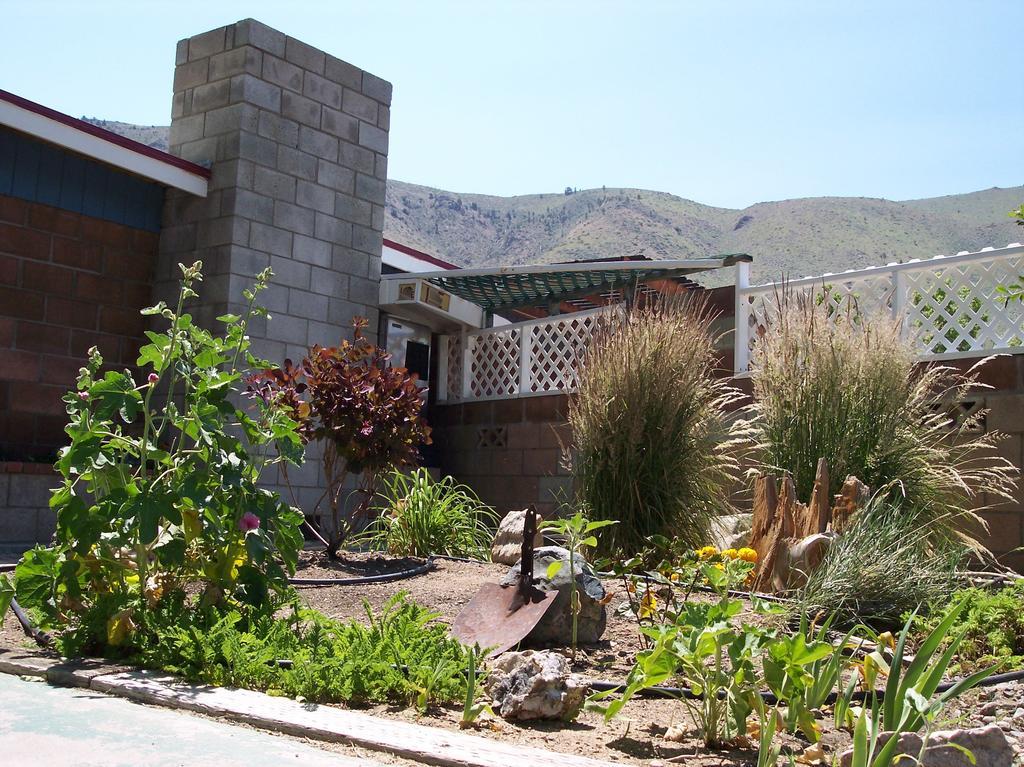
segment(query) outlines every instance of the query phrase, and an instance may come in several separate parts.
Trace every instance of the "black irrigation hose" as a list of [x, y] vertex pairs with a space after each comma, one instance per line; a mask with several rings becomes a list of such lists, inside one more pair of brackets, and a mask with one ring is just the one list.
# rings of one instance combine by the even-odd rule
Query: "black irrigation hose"
[[[34, 640], [40, 647], [47, 648], [51, 647], [52, 643], [52, 636], [48, 633], [33, 626], [30, 620], [18, 603], [16, 599], [12, 599], [10, 603], [11, 608], [19, 622], [25, 634]], [[2, 622], [2, 616], [0, 616], [0, 622]]]
[[353, 577], [349, 578], [288, 578], [288, 584], [303, 587], [338, 586], [346, 586], [393, 582], [423, 574], [434, 568], [434, 557], [428, 557], [427, 561], [421, 565], [405, 570], [378, 575]]
[[[690, 689], [659, 685], [647, 688], [637, 693], [637, 697], [650, 698], [684, 698], [698, 700], [703, 699], [703, 693], [693, 693]], [[1024, 669], [990, 676], [978, 683], [976, 687], [986, 687], [1008, 682], [1024, 680]], [[625, 684], [599, 680], [588, 680], [591, 689], [596, 692], [615, 692], [625, 688]], [[935, 688], [938, 694], [950, 689], [961, 680], [955, 679], [950, 681], [941, 683]], [[759, 694], [766, 703], [773, 704], [779, 702], [777, 696], [768, 690]], [[851, 696], [851, 701], [862, 702], [872, 694], [868, 691], [857, 691]], [[832, 691], [823, 702], [827, 704], [834, 704], [838, 698], [838, 693]], [[879, 702], [884, 700], [884, 691], [876, 690], [874, 694]]]

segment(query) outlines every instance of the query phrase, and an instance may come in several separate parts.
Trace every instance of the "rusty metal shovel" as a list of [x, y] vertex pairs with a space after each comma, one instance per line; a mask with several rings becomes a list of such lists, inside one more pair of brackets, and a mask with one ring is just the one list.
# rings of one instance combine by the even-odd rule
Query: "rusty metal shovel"
[[481, 648], [490, 648], [490, 656], [498, 655], [522, 641], [549, 610], [558, 591], [543, 591], [533, 586], [534, 554], [534, 539], [537, 529], [537, 512], [531, 505], [525, 515], [519, 579], [515, 586], [504, 586], [494, 583], [485, 584], [459, 614], [451, 626], [451, 634], [466, 645], [479, 644]]

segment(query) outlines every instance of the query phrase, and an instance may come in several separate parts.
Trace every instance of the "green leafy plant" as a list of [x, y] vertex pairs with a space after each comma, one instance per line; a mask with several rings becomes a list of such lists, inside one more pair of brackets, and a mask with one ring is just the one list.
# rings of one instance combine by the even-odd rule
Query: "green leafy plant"
[[640, 630], [646, 625], [657, 625], [674, 622], [696, 588], [711, 585], [723, 594], [745, 587], [751, 578], [756, 560], [756, 551], [748, 548], [719, 551], [715, 546], [706, 546], [696, 550], [687, 549], [677, 541], [668, 540], [660, 536], [652, 536], [649, 546], [626, 561], [614, 560], [610, 563], [612, 573], [621, 578], [627, 599], [623, 606], [632, 614]]
[[[298, 368], [288, 365], [281, 371], [265, 371], [253, 379], [253, 386], [304, 417], [303, 432], [308, 439], [319, 440], [324, 446], [322, 464], [327, 487], [317, 506], [326, 499], [329, 506], [332, 525], [328, 541], [328, 553], [333, 557], [343, 541], [364, 519], [379, 488], [381, 477], [390, 470], [415, 463], [420, 445], [430, 444], [430, 428], [424, 419], [422, 394], [416, 383], [416, 377], [404, 368], [391, 366], [389, 354], [363, 337], [367, 319], [357, 316], [353, 321], [354, 333], [352, 341], [345, 340], [337, 347], [314, 346]], [[349, 509], [341, 495], [351, 477], [357, 478], [362, 500]]]
[[459, 725], [461, 730], [471, 727], [480, 715], [485, 712], [493, 716], [494, 712], [488, 703], [476, 701], [478, 686], [486, 675], [486, 671], [482, 669], [482, 662], [486, 656], [486, 650], [481, 650], [478, 644], [467, 652], [467, 683], [462, 715]]
[[837, 493], [846, 477], [853, 474], [873, 489], [883, 488], [900, 501], [902, 513], [926, 525], [932, 539], [970, 536], [974, 525], [983, 525], [975, 513], [982, 492], [993, 498], [1010, 498], [1016, 483], [1017, 468], [992, 450], [1000, 435], [975, 429], [980, 415], [957, 419], [950, 406], [981, 386], [977, 379], [978, 365], [966, 374], [942, 365], [920, 366], [914, 346], [902, 335], [899, 323], [886, 316], [861, 312], [854, 307], [829, 317], [827, 308], [784, 291], [765, 331], [752, 351], [751, 372], [753, 399], [746, 412], [756, 472], [792, 475], [799, 499], [810, 499], [818, 460], [826, 457], [830, 470], [830, 494]]
[[[924, 723], [924, 711], [911, 699], [910, 692], [928, 702], [941, 705], [971, 689], [993, 673], [995, 667], [988, 667], [960, 679], [949, 689], [937, 695], [936, 691], [966, 633], [965, 627], [950, 636], [953, 625], [966, 609], [967, 603], [961, 602], [950, 610], [923, 641], [906, 670], [902, 667], [907, 638], [913, 624], [912, 618], [906, 622], [897, 642], [889, 668], [882, 709], [883, 715], [882, 725], [887, 731], [917, 731]], [[938, 652], [944, 643], [945, 649]]]
[[964, 634], [950, 668], [957, 673], [968, 672], [987, 665], [1001, 664], [1003, 668], [1024, 669], [1024, 612], [1021, 608], [1024, 603], [1024, 580], [1018, 580], [997, 590], [973, 588], [956, 591], [947, 601], [930, 603], [928, 612], [914, 614], [912, 632], [908, 640], [914, 647], [944, 619], [953, 605], [966, 603], [967, 607], [953, 625], [950, 633], [957, 636], [962, 629]]
[[[582, 547], [594, 548], [598, 547], [598, 538], [591, 533], [618, 523], [613, 520], [589, 521], [580, 511], [569, 517], [545, 521], [541, 525], [540, 530], [553, 532], [564, 536], [565, 546], [569, 553], [569, 567], [571, 575], [570, 592], [570, 607], [572, 620], [571, 648], [573, 661], [575, 660], [577, 648], [578, 624], [578, 617], [581, 610], [581, 605], [576, 577], [576, 555]], [[554, 577], [561, 569], [563, 562], [558, 559], [549, 565], [547, 575], [549, 579]]]
[[[49, 503], [58, 516], [54, 546], [28, 551], [15, 571], [13, 586], [20, 603], [33, 609], [45, 628], [59, 628], [65, 654], [92, 653], [128, 654], [152, 640], [151, 614], [165, 601], [196, 592], [199, 607], [264, 606], [288, 592], [286, 575], [294, 570], [302, 538], [299, 529], [301, 515], [257, 483], [266, 465], [282, 461], [301, 464], [303, 448], [291, 410], [258, 401], [255, 419], [235, 406], [245, 366], [268, 364], [250, 355], [247, 328], [251, 316], [265, 314], [255, 301], [272, 273], [267, 269], [244, 294], [247, 302], [243, 315], [224, 315], [225, 334], [221, 338], [196, 325], [182, 306], [197, 293], [202, 264], [182, 268], [182, 280], [176, 309], [161, 303], [142, 312], [167, 324], [165, 332], [149, 331], [137, 363], [144, 378], [140, 384], [130, 371], [105, 370], [99, 352], [93, 348], [78, 377], [76, 389], [65, 396], [69, 445], [62, 449], [55, 467], [62, 478]], [[265, 450], [269, 444], [277, 445], [276, 458]]]
[[728, 596], [729, 579], [724, 570], [711, 561], [700, 564], [702, 575], [717, 593], [717, 602], [685, 602], [672, 623], [643, 628], [644, 633], [652, 640], [651, 646], [639, 653], [623, 689], [590, 696], [590, 707], [602, 713], [607, 720], [617, 715], [628, 701], [644, 689], [664, 684], [678, 676], [688, 694], [681, 697], [707, 745], [720, 745], [746, 733], [747, 719], [759, 704], [760, 676], [754, 660], [768, 636], [762, 629], [744, 624], [736, 625], [734, 619], [743, 609], [742, 601]]
[[[908, 635], [914, 623], [914, 614], [906, 622], [888, 662], [878, 650], [869, 654], [852, 678], [836, 706], [837, 723], [854, 715], [851, 700], [858, 682], [871, 692], [857, 715], [853, 729], [852, 767], [889, 767], [894, 761], [900, 733], [923, 731], [921, 749], [915, 760], [919, 764], [923, 763], [929, 736], [946, 703], [976, 686], [994, 672], [992, 667], [961, 678], [946, 691], [937, 694], [937, 689], [964, 634], [963, 630], [951, 634], [951, 630], [967, 605], [963, 600], [954, 605], [926, 638], [911, 661], [903, 668]], [[875, 693], [877, 677], [887, 675], [883, 700], [879, 702]], [[878, 745], [881, 732], [894, 733], [883, 746]], [[974, 761], [973, 755], [964, 748], [970, 762]]]
[[580, 365], [578, 393], [570, 402], [569, 420], [572, 428], [570, 458], [580, 503], [595, 520], [618, 520], [620, 524], [602, 540], [603, 553], [637, 552], [651, 535], [672, 536], [694, 549], [708, 540], [710, 519], [731, 509], [726, 495], [738, 472], [734, 423], [725, 412], [743, 396], [716, 373], [720, 359], [711, 330], [715, 317], [706, 301], [688, 296], [660, 299], [606, 320], [597, 328]]
[[191, 680], [218, 685], [230, 685], [323, 703], [340, 702], [361, 704], [387, 702], [416, 705], [422, 710], [435, 703], [452, 703], [463, 699], [467, 685], [464, 675], [470, 652], [447, 634], [448, 627], [435, 621], [437, 615], [408, 600], [404, 593], [398, 593], [377, 614], [365, 603], [367, 623], [335, 621], [316, 611], [294, 605], [290, 614], [275, 616], [266, 613], [254, 614], [243, 609], [225, 612], [188, 610], [183, 603], [166, 605], [160, 616], [162, 628], [155, 643], [139, 650], [134, 660], [147, 666], [171, 671]]
[[499, 520], [493, 509], [485, 504], [466, 486], [458, 483], [449, 475], [435, 482], [426, 468], [419, 468], [409, 472], [395, 470], [383, 478], [381, 492], [383, 504], [377, 507], [377, 517], [355, 540], [359, 544], [386, 550], [391, 554], [403, 556], [426, 556], [431, 554], [483, 558], [488, 558], [491, 538]]

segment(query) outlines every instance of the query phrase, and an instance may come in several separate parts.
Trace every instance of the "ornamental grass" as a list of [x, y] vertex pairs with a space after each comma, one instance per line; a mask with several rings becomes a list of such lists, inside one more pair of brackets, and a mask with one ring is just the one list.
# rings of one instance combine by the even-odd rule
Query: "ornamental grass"
[[977, 547], [976, 534], [985, 527], [976, 513], [983, 493], [993, 500], [1012, 498], [1018, 470], [992, 449], [1002, 435], [981, 429], [984, 410], [965, 416], [957, 404], [977, 395], [979, 363], [966, 373], [938, 364], [920, 364], [913, 342], [902, 333], [900, 323], [885, 315], [870, 315], [856, 310], [836, 311], [827, 300], [809, 301], [784, 289], [779, 296], [779, 308], [769, 319], [767, 330], [757, 341], [751, 357], [752, 402], [747, 408], [747, 435], [753, 445], [754, 473], [791, 474], [800, 500], [810, 499], [818, 458], [827, 458], [830, 472], [830, 495], [838, 492], [847, 475], [854, 475], [873, 489], [887, 487], [901, 510], [934, 540], [958, 537]]
[[606, 320], [596, 331], [580, 367], [577, 396], [571, 401], [569, 419], [572, 428], [571, 461], [579, 502], [594, 520], [618, 520], [601, 539], [603, 553], [636, 553], [651, 535], [678, 539], [694, 549], [708, 541], [710, 521], [715, 515], [731, 511], [727, 493], [739, 473], [734, 428], [726, 412], [743, 396], [715, 373], [719, 363], [711, 328], [715, 316], [704, 299], [685, 294], [640, 305]]

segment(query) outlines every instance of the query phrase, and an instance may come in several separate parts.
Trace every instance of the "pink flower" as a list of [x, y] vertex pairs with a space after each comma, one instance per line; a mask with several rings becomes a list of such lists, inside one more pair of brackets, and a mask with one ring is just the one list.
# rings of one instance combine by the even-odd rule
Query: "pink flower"
[[85, 401], [89, 400], [89, 393], [86, 391], [80, 391], [76, 393], [80, 400]]
[[156, 384], [159, 380], [159, 375], [154, 372], [149, 374], [147, 378], [148, 384], [152, 386]]
[[256, 530], [260, 527], [260, 520], [258, 516], [251, 512], [245, 512], [239, 520], [238, 523], [238, 527], [241, 531], [246, 533], [251, 531]]

